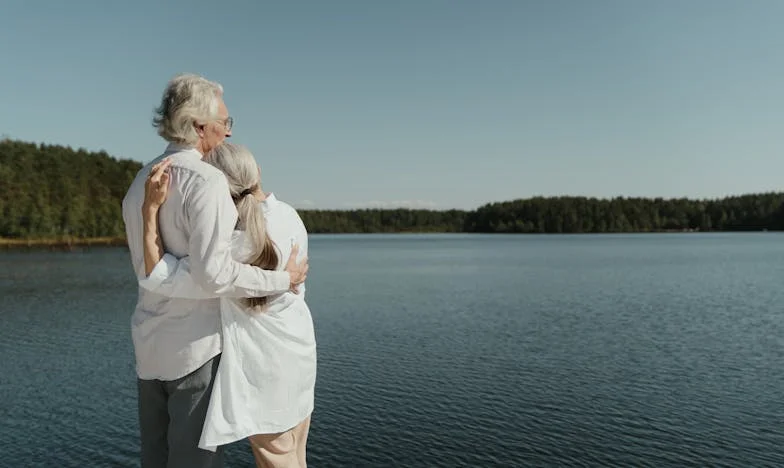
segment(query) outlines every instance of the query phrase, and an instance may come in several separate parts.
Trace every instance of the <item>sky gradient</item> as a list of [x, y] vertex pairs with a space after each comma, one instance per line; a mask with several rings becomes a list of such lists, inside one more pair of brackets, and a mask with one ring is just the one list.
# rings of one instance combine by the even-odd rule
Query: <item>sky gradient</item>
[[299, 208], [411, 207], [471, 209], [486, 203], [540, 195], [713, 197], [782, 189], [784, 134], [784, 2], [776, 0], [542, 1], [509, 0], [323, 1], [135, 2], [6, 0], [0, 20], [0, 135], [22, 140], [80, 147], [145, 162], [161, 153], [165, 145], [151, 126], [152, 113], [168, 80], [179, 72], [195, 72], [224, 84], [226, 104], [235, 120], [233, 141], [248, 146], [261, 164], [264, 188]]

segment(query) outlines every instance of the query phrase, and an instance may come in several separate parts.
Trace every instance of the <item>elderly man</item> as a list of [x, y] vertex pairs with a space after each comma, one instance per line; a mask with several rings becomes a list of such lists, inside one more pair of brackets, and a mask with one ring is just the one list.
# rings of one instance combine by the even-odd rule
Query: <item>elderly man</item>
[[[197, 75], [179, 75], [169, 82], [154, 120], [160, 136], [170, 143], [164, 153], [140, 170], [123, 200], [123, 214], [132, 263], [139, 280], [146, 278], [143, 245], [143, 218], [145, 182], [153, 165], [164, 158], [168, 158], [170, 179], [169, 199], [158, 211], [159, 227], [165, 250], [177, 257], [189, 257], [191, 278], [206, 292], [219, 296], [242, 297], [261, 297], [288, 291], [303, 282], [307, 271], [307, 262], [298, 265], [294, 258], [289, 259], [284, 271], [266, 271], [233, 260], [229, 248], [237, 214], [225, 177], [218, 169], [202, 161], [202, 157], [231, 135], [232, 120], [223, 101], [222, 86]], [[136, 358], [142, 467], [194, 468], [223, 466], [223, 451], [213, 452], [198, 449], [198, 444], [221, 351], [219, 299], [194, 300], [177, 298], [175, 294], [162, 294], [140, 288], [137, 305], [132, 317], [132, 335]]]

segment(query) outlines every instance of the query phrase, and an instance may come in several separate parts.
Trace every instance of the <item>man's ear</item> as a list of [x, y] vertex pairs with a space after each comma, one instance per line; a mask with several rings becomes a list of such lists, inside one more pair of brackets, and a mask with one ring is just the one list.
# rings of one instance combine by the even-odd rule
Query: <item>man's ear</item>
[[196, 131], [199, 136], [202, 137], [204, 136], [204, 132], [205, 126], [200, 124], [195, 123], [193, 124]]

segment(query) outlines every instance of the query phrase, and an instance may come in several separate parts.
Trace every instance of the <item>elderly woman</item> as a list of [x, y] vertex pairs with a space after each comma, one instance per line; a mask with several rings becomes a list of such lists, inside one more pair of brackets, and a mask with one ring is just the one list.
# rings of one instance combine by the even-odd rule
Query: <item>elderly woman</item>
[[[304, 282], [294, 291], [267, 297], [251, 297], [239, 300], [222, 297], [220, 306], [223, 338], [223, 350], [199, 446], [207, 450], [245, 438], [249, 438], [258, 467], [306, 467], [305, 448], [314, 400], [316, 369], [316, 345], [311, 315], [305, 300]], [[224, 142], [206, 155], [205, 161], [225, 173], [239, 217], [230, 247], [235, 259], [268, 270], [280, 269], [284, 258], [307, 255], [307, 232], [295, 209], [261, 190], [259, 169], [252, 154], [244, 147]], [[152, 208], [144, 213], [145, 226], [149, 226], [144, 245], [148, 278], [140, 282], [144, 288], [156, 289], [162, 282], [179, 283], [178, 294], [193, 299], [200, 299], [210, 295], [188, 281], [188, 257], [179, 260], [164, 252], [157, 230], [155, 207], [160, 207], [166, 199], [168, 183], [167, 162], [154, 168], [147, 187], [145, 203]]]

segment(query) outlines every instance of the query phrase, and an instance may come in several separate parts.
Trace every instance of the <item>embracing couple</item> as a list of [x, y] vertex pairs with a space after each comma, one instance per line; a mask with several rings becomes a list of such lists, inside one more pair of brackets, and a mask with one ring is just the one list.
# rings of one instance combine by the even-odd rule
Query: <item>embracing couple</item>
[[316, 370], [316, 345], [310, 311], [304, 300], [307, 263], [307, 232], [295, 209], [262, 190], [260, 170], [252, 154], [246, 148], [223, 141], [230, 136], [233, 121], [224, 103], [222, 86], [197, 75], [179, 75], [169, 82], [154, 120], [159, 135], [170, 143], [163, 154], [140, 170], [123, 200], [123, 213], [131, 258], [139, 283], [138, 301], [132, 317], [132, 335], [136, 359], [142, 468], [195, 468], [223, 466], [223, 445], [248, 438], [258, 467], [306, 467], [305, 448], [314, 401]]

